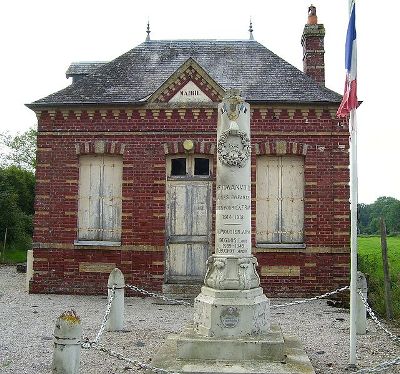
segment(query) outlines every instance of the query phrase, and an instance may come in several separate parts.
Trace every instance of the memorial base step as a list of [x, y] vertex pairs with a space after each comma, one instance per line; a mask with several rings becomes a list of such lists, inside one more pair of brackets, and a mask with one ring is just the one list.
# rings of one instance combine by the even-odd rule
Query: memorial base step
[[[203, 285], [203, 283], [172, 283], [168, 284], [162, 284], [162, 291], [163, 295], [169, 298], [177, 300], [182, 300], [186, 301], [193, 302], [200, 292]], [[162, 303], [168, 303], [167, 301]]]
[[255, 338], [224, 338], [202, 337], [195, 334], [192, 328], [188, 328], [178, 335], [170, 335], [164, 344], [152, 360], [152, 366], [177, 373], [208, 374], [220, 373], [231, 374], [316, 374], [309, 359], [304, 350], [300, 340], [295, 337], [282, 334], [279, 325], [271, 325], [271, 333]]

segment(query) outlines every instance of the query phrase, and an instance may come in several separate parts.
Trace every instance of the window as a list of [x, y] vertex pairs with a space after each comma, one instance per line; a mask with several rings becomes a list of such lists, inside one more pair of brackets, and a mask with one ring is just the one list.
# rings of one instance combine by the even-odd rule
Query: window
[[205, 158], [195, 158], [194, 161], [194, 175], [196, 175], [209, 176], [210, 172], [209, 167], [209, 159]]
[[257, 244], [297, 244], [304, 243], [304, 160], [301, 156], [260, 156], [257, 160], [256, 203], [256, 236]]
[[185, 157], [180, 156], [170, 158], [168, 163], [167, 168], [168, 177], [177, 178], [185, 177], [186, 178], [209, 178], [211, 174], [211, 163], [209, 157], [204, 157], [189, 155]]
[[186, 158], [176, 158], [171, 160], [171, 175], [174, 176], [182, 176], [186, 175]]
[[121, 236], [121, 210], [122, 182], [122, 157], [117, 156], [99, 155], [80, 156], [78, 224], [78, 243], [88, 244], [100, 242], [107, 242], [110, 244], [120, 244]]

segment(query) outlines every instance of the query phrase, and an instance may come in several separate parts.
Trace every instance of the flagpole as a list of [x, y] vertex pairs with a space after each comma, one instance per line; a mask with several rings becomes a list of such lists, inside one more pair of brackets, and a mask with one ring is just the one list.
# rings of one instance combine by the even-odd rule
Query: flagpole
[[351, 241], [350, 245], [351, 251], [351, 258], [350, 275], [351, 279], [350, 284], [350, 367], [356, 367], [356, 347], [357, 343], [356, 332], [356, 324], [357, 280], [357, 230], [357, 216], [358, 194], [358, 181], [357, 158], [357, 135], [356, 108], [350, 111], [350, 120], [349, 124], [350, 130], [350, 191], [351, 213]]
[[[357, 236], [358, 232], [357, 228], [358, 222], [358, 185], [357, 152], [357, 131], [356, 108], [352, 108], [350, 112], [349, 126], [350, 130], [350, 192], [351, 214], [350, 257], [350, 356], [349, 364], [350, 368], [355, 368], [357, 363], [356, 353], [357, 345], [356, 321], [357, 317], [357, 309], [356, 305], [357, 301], [357, 256], [358, 252], [357, 243]], [[352, 9], [355, 0], [348, 0], [348, 5], [349, 17], [351, 17]], [[353, 58], [357, 59], [356, 54]], [[353, 53], [357, 53], [356, 49]]]

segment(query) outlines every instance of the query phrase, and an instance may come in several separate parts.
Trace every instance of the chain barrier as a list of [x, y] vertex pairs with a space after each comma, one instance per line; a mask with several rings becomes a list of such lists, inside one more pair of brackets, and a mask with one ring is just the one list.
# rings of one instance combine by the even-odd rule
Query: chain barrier
[[175, 299], [159, 294], [154, 293], [130, 284], [127, 284], [124, 286], [132, 290], [140, 293], [154, 298], [158, 298], [170, 303], [179, 304], [189, 306], [193, 306], [193, 304], [184, 300], [179, 300]]
[[400, 365], [400, 357], [398, 357], [392, 360], [383, 362], [373, 367], [369, 368], [362, 369], [356, 372], [355, 374], [365, 374], [369, 373], [380, 372], [384, 370], [388, 369], [395, 365]]
[[[88, 338], [81, 344], [83, 348], [88, 349], [93, 347], [113, 357], [126, 362], [142, 369], [149, 370], [158, 374], [177, 374], [175, 372], [152, 366], [135, 359], [128, 358], [117, 352], [103, 346], [99, 344], [101, 338], [105, 330], [111, 309], [113, 300], [115, 295], [115, 286], [113, 284], [102, 323], [96, 335], [95, 339], [90, 342]], [[184, 300], [178, 300], [140, 288], [134, 285], [126, 284], [125, 287], [150, 297], [161, 299], [167, 302], [177, 304], [188, 306], [193, 306], [193, 304]], [[360, 290], [358, 292], [365, 307], [372, 320], [396, 343], [400, 343], [400, 337], [394, 334], [384, 327], [375, 314]], [[346, 286], [336, 290], [317, 296], [308, 299], [295, 301], [284, 304], [273, 305], [269, 308], [274, 309], [283, 307], [297, 305], [325, 298], [347, 290], [351, 287]], [[356, 372], [356, 374], [364, 374], [378, 372], [388, 369], [395, 365], [400, 365], [400, 357], [395, 358], [395, 359], [383, 362], [371, 368], [365, 368]]]
[[379, 320], [363, 295], [361, 291], [358, 291], [358, 292], [363, 303], [366, 309], [372, 320], [376, 323], [378, 327], [384, 331], [395, 343], [399, 344], [400, 342], [400, 337], [394, 334], [387, 329], [383, 325]]
[[330, 292], [318, 296], [303, 300], [294, 301], [289, 303], [283, 304], [274, 305], [270, 306], [270, 309], [274, 309], [289, 306], [302, 304], [313, 301], [325, 298], [344, 291], [349, 289], [351, 287], [347, 286], [346, 286]]
[[85, 340], [81, 345], [83, 349], [89, 349], [98, 344], [105, 330], [106, 326], [111, 310], [112, 304], [115, 294], [115, 289], [116, 285], [113, 285], [111, 289], [111, 293], [110, 293], [105, 313], [103, 317], [103, 320], [94, 340], [90, 341], [87, 337]]
[[155, 367], [139, 361], [135, 359], [131, 359], [123, 356], [121, 353], [117, 352], [114, 351], [101, 345], [99, 345], [95, 347], [96, 349], [108, 354], [113, 357], [131, 364], [139, 368], [147, 370], [150, 370], [155, 373], [162, 374], [178, 374], [178, 373], [164, 369]]

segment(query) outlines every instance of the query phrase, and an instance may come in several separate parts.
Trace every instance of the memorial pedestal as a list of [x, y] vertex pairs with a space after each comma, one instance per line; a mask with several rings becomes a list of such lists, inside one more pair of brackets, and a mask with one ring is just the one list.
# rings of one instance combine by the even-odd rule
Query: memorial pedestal
[[270, 314], [269, 301], [260, 286], [260, 280], [256, 270], [257, 261], [251, 252], [251, 216], [250, 105], [244, 102], [237, 92], [231, 89], [218, 107], [216, 200], [215, 253], [207, 260], [207, 271], [201, 292], [195, 300], [194, 324], [180, 334], [170, 337], [152, 362], [154, 366], [174, 372], [187, 373], [197, 373], [314, 374], [312, 366], [299, 341], [293, 338], [284, 337], [279, 326], [270, 324]]
[[316, 374], [298, 338], [283, 335], [278, 325], [272, 324], [269, 333], [253, 337], [236, 338], [202, 337], [195, 332], [193, 327], [185, 329], [181, 334], [170, 336], [152, 361], [152, 365], [156, 367], [179, 373], [203, 374], [207, 373], [244, 374]]
[[198, 334], [205, 337], [256, 337], [261, 334], [269, 333], [270, 324], [269, 305], [269, 301], [260, 287], [248, 290], [218, 290], [203, 286], [200, 294], [196, 297], [194, 307], [194, 331]]

